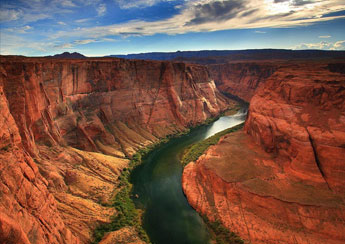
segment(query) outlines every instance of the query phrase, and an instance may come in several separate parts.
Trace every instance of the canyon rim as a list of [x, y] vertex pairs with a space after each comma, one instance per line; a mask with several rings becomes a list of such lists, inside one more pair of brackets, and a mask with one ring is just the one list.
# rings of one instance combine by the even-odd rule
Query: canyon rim
[[0, 244], [146, 244], [345, 244], [345, 2], [341, 0], [107, 0], [2, 0], [0, 6]]

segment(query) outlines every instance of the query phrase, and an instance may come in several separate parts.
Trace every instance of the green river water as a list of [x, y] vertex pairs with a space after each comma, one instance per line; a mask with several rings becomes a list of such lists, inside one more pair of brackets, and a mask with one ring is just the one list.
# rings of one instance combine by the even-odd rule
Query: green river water
[[183, 193], [181, 184], [182, 168], [179, 158], [184, 149], [192, 144], [210, 137], [216, 133], [244, 122], [246, 115], [242, 110], [234, 115], [221, 117], [216, 121], [209, 125], [200, 127], [181, 137], [172, 140], [153, 151], [143, 160], [142, 164], [133, 171], [131, 177], [131, 181], [133, 185], [133, 194], [139, 197], [134, 200], [137, 207], [145, 210], [144, 219], [144, 228], [148, 234], [153, 244], [207, 244], [211, 240], [205, 224], [199, 215], [188, 203], [186, 198]]

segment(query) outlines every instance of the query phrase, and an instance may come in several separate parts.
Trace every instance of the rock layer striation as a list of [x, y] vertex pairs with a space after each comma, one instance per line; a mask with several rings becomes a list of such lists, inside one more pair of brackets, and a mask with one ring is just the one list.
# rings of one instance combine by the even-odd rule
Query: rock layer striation
[[228, 62], [229, 63], [209, 65], [207, 66], [210, 72], [210, 75], [215, 82], [218, 89], [222, 92], [229, 95], [237, 97], [249, 103], [258, 87], [266, 81], [268, 77], [272, 75], [279, 66], [279, 65], [275, 63], [265, 62]]
[[[204, 66], [168, 62], [130, 61], [110, 58], [104, 59], [68, 59], [8, 57], [1, 57], [0, 74], [0, 164], [1, 168], [0, 177], [0, 238], [1, 242], [26, 243], [86, 243], [90, 241], [92, 230], [100, 223], [107, 223], [116, 210], [107, 206], [111, 198], [120, 189], [118, 177], [123, 169], [128, 167], [129, 158], [138, 149], [159, 141], [162, 137], [182, 131], [220, 113], [228, 107], [228, 100], [219, 93]], [[107, 236], [107, 240], [119, 238], [123, 240], [128, 235], [134, 240], [135, 231], [126, 229]]]
[[344, 230], [345, 226], [345, 201], [344, 197], [345, 185], [345, 160], [345, 79], [342, 71], [345, 63], [336, 64], [318, 61], [319, 62], [294, 62], [282, 63], [260, 86], [251, 100], [249, 111], [244, 130], [224, 137], [195, 162], [190, 163], [183, 171], [183, 189], [191, 205], [199, 212], [206, 215], [212, 220], [219, 220], [229, 229], [236, 232], [244, 239], [251, 243], [272, 243], [305, 244], [329, 243], [339, 244], [345, 242]]

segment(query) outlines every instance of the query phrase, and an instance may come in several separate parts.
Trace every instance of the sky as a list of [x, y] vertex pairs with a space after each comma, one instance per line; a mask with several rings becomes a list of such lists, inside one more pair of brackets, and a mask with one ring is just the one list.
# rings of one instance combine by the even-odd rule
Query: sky
[[345, 50], [345, 0], [135, 0], [0, 0], [0, 55], [11, 55], [42, 56], [65, 52], [79, 52], [87, 56], [102, 56], [114, 54], [123, 54], [149, 52], [168, 52], [194, 50], [232, 50], [268, 48]]

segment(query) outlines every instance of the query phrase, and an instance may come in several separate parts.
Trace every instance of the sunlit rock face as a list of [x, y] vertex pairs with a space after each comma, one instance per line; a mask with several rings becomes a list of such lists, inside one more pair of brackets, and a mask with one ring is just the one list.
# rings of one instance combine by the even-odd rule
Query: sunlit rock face
[[4, 91], [4, 80], [6, 77], [6, 71], [0, 66], [1, 76], [0, 83], [0, 167], [1, 171], [0, 178], [0, 243], [61, 243], [65, 242], [70, 243], [79, 243], [78, 239], [65, 224], [57, 208], [57, 203], [54, 197], [48, 190], [48, 182], [40, 173], [37, 165], [27, 151], [23, 149], [21, 136], [17, 124], [9, 108], [9, 104]]
[[[0, 163], [1, 167], [0, 180], [1, 197], [0, 202], [0, 240], [7, 242], [11, 240], [17, 243], [88, 243], [91, 239], [93, 229], [100, 223], [108, 223], [115, 210], [107, 205], [116, 192], [117, 180], [123, 169], [128, 167], [129, 157], [138, 149], [158, 141], [162, 137], [182, 131], [220, 113], [228, 107], [228, 100], [219, 93], [204, 66], [168, 62], [130, 61], [118, 59], [61, 59], [10, 57], [1, 57], [0, 76]], [[111, 234], [106, 241], [130, 238], [137, 241], [135, 230], [128, 229]]]
[[281, 63], [274, 73], [268, 77], [256, 91], [250, 102], [250, 107], [244, 130], [223, 137], [219, 143], [211, 148], [195, 162], [191, 163], [183, 170], [183, 189], [191, 205], [198, 211], [206, 215], [212, 220], [218, 219], [229, 229], [238, 233], [243, 239], [256, 243], [310, 243], [345, 243], [344, 227], [345, 213], [345, 171], [345, 79], [343, 73], [344, 63], [329, 63], [325, 61], [305, 62], [295, 62]]
[[252, 99], [248, 117], [245, 128], [247, 133], [268, 152], [276, 153], [280, 157], [287, 159], [290, 163], [287, 167], [299, 177], [317, 181], [325, 182], [332, 191], [345, 193], [345, 171], [344, 167], [345, 149], [345, 76], [338, 72], [331, 72], [326, 63], [312, 63], [310, 64], [293, 64], [283, 67], [267, 80], [263, 89], [260, 89]]
[[[137, 126], [155, 136], [163, 136], [180, 130], [188, 126], [197, 124], [209, 117], [218, 113], [226, 108], [226, 100], [217, 90], [205, 67], [196, 65], [187, 65], [180, 63], [137, 61], [133, 61], [114, 59], [84, 60], [26, 59], [7, 59], [2, 64], [4, 71], [4, 86], [10, 109], [16, 112], [14, 116], [27, 150], [34, 153], [36, 151], [35, 142], [39, 141], [45, 144], [56, 144], [63, 143], [83, 149], [95, 151], [100, 149], [96, 142], [109, 145], [115, 145], [119, 144], [130, 154], [131, 148], [114, 135], [119, 127], [125, 127], [130, 130]], [[139, 146], [144, 138], [131, 142]], [[118, 128], [104, 128], [107, 125]]]

